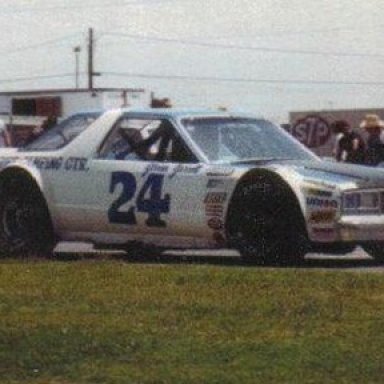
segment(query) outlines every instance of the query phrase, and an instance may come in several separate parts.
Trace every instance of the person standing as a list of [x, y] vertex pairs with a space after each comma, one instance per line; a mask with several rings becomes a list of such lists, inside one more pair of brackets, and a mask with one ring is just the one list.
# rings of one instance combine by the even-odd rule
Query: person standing
[[334, 150], [334, 155], [337, 161], [358, 164], [363, 164], [365, 161], [365, 145], [363, 140], [361, 136], [353, 130], [348, 122], [344, 120], [336, 120], [332, 125], [333, 132], [336, 136], [336, 140]]
[[367, 114], [361, 123], [359, 127], [363, 129], [368, 133], [367, 142], [367, 147], [365, 159], [365, 164], [375, 166], [384, 161], [384, 140], [383, 133], [384, 123], [377, 114]]
[[9, 133], [7, 129], [6, 125], [3, 120], [0, 119], [0, 147], [7, 147], [11, 146], [11, 142]]

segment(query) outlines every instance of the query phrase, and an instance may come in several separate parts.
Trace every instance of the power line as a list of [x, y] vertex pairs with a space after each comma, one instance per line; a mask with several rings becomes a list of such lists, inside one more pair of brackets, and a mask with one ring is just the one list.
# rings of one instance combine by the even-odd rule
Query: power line
[[33, 13], [40, 12], [63, 11], [69, 11], [81, 9], [100, 8], [122, 7], [129, 6], [138, 6], [155, 4], [169, 2], [175, 2], [176, 0], [134, 0], [130, 1], [120, 1], [114, 4], [109, 1], [108, 4], [95, 4], [95, 2], [91, 2], [87, 4], [63, 5], [40, 7], [6, 8], [1, 11], [1, 14], [10, 13], [14, 14], [17, 13]]
[[178, 75], [167, 75], [151, 74], [151, 75], [139, 73], [106, 72], [102, 72], [103, 75], [107, 75], [121, 77], [129, 77], [153, 79], [176, 80], [204, 81], [207, 82], [221, 82], [254, 83], [286, 84], [311, 85], [343, 85], [348, 86], [352, 85], [367, 86], [380, 86], [384, 85], [384, 82], [362, 81], [339, 81], [317, 80], [308, 80], [266, 79], [244, 78], [235, 78], [213, 77]]
[[26, 81], [32, 80], [47, 79], [55, 78], [74, 77], [73, 73], [63, 73], [61, 74], [44, 75], [40, 75], [25, 77], [21, 77], [10, 79], [0, 79], [0, 83], [12, 83]]
[[148, 37], [140, 35], [115, 32], [104, 32], [103, 35], [107, 35], [124, 37], [129, 39], [163, 43], [169, 43], [187, 45], [191, 45], [209, 48], [218, 48], [236, 50], [241, 50], [256, 51], [274, 53], [294, 54], [305, 55], [335, 56], [342, 57], [353, 57], [376, 58], [384, 58], [384, 54], [364, 53], [333, 52], [329, 51], [304, 50], [302, 49], [290, 49], [266, 47], [259, 47], [247, 45], [242, 45], [218, 43], [205, 42], [183, 39], [170, 38]]
[[27, 50], [36, 49], [47, 46], [52, 45], [56, 45], [56, 44], [66, 40], [69, 40], [76, 36], [83, 35], [83, 33], [81, 32], [77, 32], [79, 33], [76, 33], [64, 36], [54, 39], [48, 40], [38, 43], [26, 46], [18, 47], [13, 49], [1, 51], [0, 52], [1, 55], [5, 55], [14, 53]]

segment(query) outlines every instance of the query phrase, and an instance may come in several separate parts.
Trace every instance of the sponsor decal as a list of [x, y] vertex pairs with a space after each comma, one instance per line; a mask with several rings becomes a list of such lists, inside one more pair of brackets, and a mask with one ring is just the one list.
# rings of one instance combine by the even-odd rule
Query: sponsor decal
[[311, 223], [327, 223], [331, 222], [335, 219], [336, 213], [336, 211], [332, 210], [322, 210], [318, 211], [314, 211], [310, 214], [310, 218], [309, 219]]
[[0, 168], [4, 167], [14, 161], [26, 161], [30, 164], [41, 170], [46, 170], [57, 171], [61, 170], [70, 171], [88, 171], [89, 169], [87, 165], [88, 163], [88, 158], [76, 157], [63, 158], [61, 157], [33, 157], [27, 156], [25, 157], [16, 157], [4, 158], [0, 159]]
[[206, 216], [222, 216], [224, 211], [223, 205], [221, 204], [206, 204], [205, 209]]
[[330, 197], [332, 196], [332, 192], [330, 191], [323, 190], [312, 188], [307, 188], [306, 191], [308, 194], [319, 197]]
[[234, 169], [232, 168], [225, 168], [221, 167], [219, 168], [212, 168], [206, 172], [206, 173], [208, 177], [223, 176], [230, 176], [234, 171]]
[[221, 218], [217, 217], [213, 217], [209, 219], [207, 223], [209, 228], [216, 230], [221, 230], [224, 228], [224, 224]]
[[226, 201], [227, 197], [227, 193], [225, 192], [208, 192], [204, 200], [204, 203], [207, 204], [222, 204]]
[[302, 181], [308, 184], [312, 184], [317, 186], [326, 188], [330, 189], [335, 190], [337, 186], [333, 184], [328, 183], [324, 181], [311, 179], [305, 179]]
[[143, 173], [142, 172], [142, 177], [146, 177], [148, 174], [153, 173], [167, 174], [170, 179], [179, 173], [184, 174], [192, 174], [190, 175], [198, 174], [202, 168], [202, 164], [194, 165], [187, 165], [181, 164], [174, 166], [175, 167], [166, 164], [150, 163], [145, 169]]
[[186, 165], [180, 164], [176, 166], [175, 167], [172, 171], [169, 176], [169, 178], [173, 178], [176, 174], [180, 173], [185, 174], [192, 174], [192, 175], [196, 174], [201, 170], [202, 166], [201, 164], [197, 165]]
[[209, 179], [207, 183], [207, 187], [208, 189], [212, 189], [217, 187], [225, 185], [224, 184], [224, 180], [222, 179]]
[[338, 203], [336, 200], [332, 199], [326, 199], [315, 197], [307, 197], [306, 202], [308, 206], [318, 207], [325, 208], [338, 208]]
[[169, 165], [166, 165], [154, 163], [150, 163], [145, 169], [142, 175], [142, 177], [146, 177], [148, 174], [153, 173], [166, 173], [169, 171], [170, 167]]
[[85, 158], [71, 157], [67, 159], [66, 159], [64, 163], [64, 169], [67, 171], [88, 171], [89, 169], [87, 165], [88, 160]]
[[38, 157], [36, 158], [31, 158], [33, 159], [28, 158], [27, 160], [34, 164], [38, 169], [49, 170], [58, 170], [62, 168], [63, 162], [63, 158], [61, 157]]

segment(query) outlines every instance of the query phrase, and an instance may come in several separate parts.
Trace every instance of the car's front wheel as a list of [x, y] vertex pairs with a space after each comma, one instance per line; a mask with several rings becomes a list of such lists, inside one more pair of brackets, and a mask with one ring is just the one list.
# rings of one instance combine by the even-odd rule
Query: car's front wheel
[[55, 245], [54, 234], [47, 206], [43, 197], [37, 186], [25, 179], [19, 178], [9, 178], [2, 186], [0, 194], [0, 242], [1, 254], [4, 256], [51, 256]]
[[259, 175], [251, 181], [239, 187], [235, 194], [229, 209], [228, 231], [233, 247], [238, 249], [243, 259], [247, 262], [260, 264], [281, 263], [289, 263], [302, 260], [306, 251], [306, 232], [300, 209], [287, 187], [263, 175]]

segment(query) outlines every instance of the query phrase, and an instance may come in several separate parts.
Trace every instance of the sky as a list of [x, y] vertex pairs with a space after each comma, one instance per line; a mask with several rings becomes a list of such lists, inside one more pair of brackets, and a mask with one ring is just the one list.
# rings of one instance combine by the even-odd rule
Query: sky
[[214, 108], [222, 106], [235, 110], [250, 111], [279, 122], [287, 122], [289, 112], [301, 110], [346, 109], [384, 107], [384, 49], [382, 37], [384, 30], [384, 0], [130, 0], [0, 0], [0, 91], [75, 87], [75, 58], [74, 47], [80, 46], [80, 87], [87, 87], [87, 41], [89, 28], [93, 28], [95, 40], [94, 67], [101, 75], [95, 79], [95, 87], [123, 87], [144, 88], [159, 97], [169, 97], [175, 107], [203, 107]]

